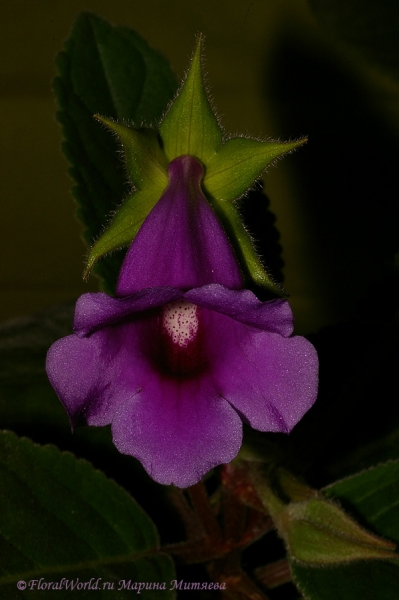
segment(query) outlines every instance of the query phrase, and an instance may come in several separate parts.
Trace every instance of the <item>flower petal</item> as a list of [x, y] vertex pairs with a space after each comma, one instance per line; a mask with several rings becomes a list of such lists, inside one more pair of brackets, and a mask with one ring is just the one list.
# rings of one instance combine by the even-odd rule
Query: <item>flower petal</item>
[[[139, 388], [134, 375], [140, 368], [140, 361], [143, 360], [139, 352], [138, 329], [134, 323], [125, 323], [121, 325], [103, 329], [94, 333], [89, 337], [83, 338], [73, 335], [63, 338], [52, 345], [47, 355], [46, 370], [51, 383], [69, 415], [72, 426], [76, 425], [79, 417], [83, 417], [88, 425], [103, 426], [111, 423], [116, 407], [132, 395], [132, 390]], [[137, 369], [131, 369], [132, 364]]]
[[94, 338], [80, 340], [75, 334], [56, 341], [47, 352], [46, 369], [50, 382], [68, 413], [72, 427], [76, 425], [80, 414], [85, 412], [86, 408], [97, 401], [101, 385], [98, 381], [99, 347]]
[[131, 246], [121, 268], [117, 289], [117, 296], [127, 296], [145, 288], [165, 286], [186, 289], [213, 283], [220, 283], [230, 288], [237, 289], [242, 288], [242, 278], [231, 246], [222, 227], [203, 194], [201, 187], [203, 167], [193, 156], [181, 156], [169, 163], [169, 184], [161, 198], [147, 217]]
[[[317, 386], [317, 355], [312, 345], [302, 337], [286, 337], [250, 326], [208, 308], [201, 308], [198, 318], [203, 337], [203, 367], [190, 375], [169, 373], [159, 368], [156, 356], [160, 312], [143, 311], [138, 319], [126, 319], [128, 302], [155, 308], [161, 300], [183, 294], [179, 290], [163, 289], [124, 299], [111, 299], [100, 294], [87, 296], [77, 312], [89, 309], [93, 305], [100, 307], [92, 325], [106, 318], [109, 326], [94, 332], [87, 337], [69, 336], [55, 343], [48, 352], [47, 371], [51, 382], [69, 414], [73, 426], [82, 415], [89, 425], [101, 426], [111, 423], [115, 445], [121, 452], [137, 457], [151, 476], [158, 482], [185, 487], [195, 484], [210, 468], [235, 458], [241, 445], [243, 419], [253, 427], [262, 431], [289, 432], [315, 401]], [[209, 286], [199, 291], [198, 298], [238, 317], [265, 327], [272, 316], [246, 292], [232, 293], [221, 286]], [[268, 304], [268, 308], [283, 328], [288, 326], [288, 316], [284, 301]], [[117, 318], [123, 318], [119, 323], [111, 322]], [[115, 305], [120, 307], [115, 318]], [[237, 298], [236, 307], [230, 300]], [[246, 306], [249, 316], [245, 317]]]
[[207, 319], [207, 352], [216, 390], [234, 407], [253, 428], [263, 431], [289, 432], [313, 404], [316, 398], [318, 378], [318, 360], [316, 350], [305, 338], [298, 336], [287, 338], [248, 326], [221, 314], [203, 309], [203, 319]]
[[149, 369], [144, 375], [142, 389], [118, 408], [112, 425], [113, 441], [120, 452], [134, 456], [139, 460], [152, 478], [162, 484], [173, 484], [179, 487], [187, 487], [195, 484], [211, 469], [217, 465], [231, 461], [238, 453], [242, 439], [242, 422], [236, 411], [222, 398], [216, 392], [211, 378], [203, 376], [199, 379], [181, 381], [163, 378]]
[[182, 297], [182, 291], [168, 287], [161, 287], [142, 290], [126, 298], [113, 298], [102, 292], [84, 294], [78, 299], [75, 310], [74, 323], [74, 331], [79, 337], [83, 337], [101, 328], [117, 323], [130, 316], [140, 312], [159, 307]]
[[258, 299], [255, 294], [248, 290], [230, 290], [218, 284], [212, 284], [190, 290], [183, 295], [185, 299], [202, 307], [207, 308], [226, 315], [240, 322], [287, 337], [291, 335], [293, 331], [293, 316], [288, 301], [280, 299], [263, 302]]

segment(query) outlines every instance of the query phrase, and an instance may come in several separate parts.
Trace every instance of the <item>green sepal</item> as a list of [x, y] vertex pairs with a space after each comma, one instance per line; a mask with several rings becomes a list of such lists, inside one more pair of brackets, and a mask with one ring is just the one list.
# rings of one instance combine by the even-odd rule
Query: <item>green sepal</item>
[[150, 128], [133, 128], [119, 123], [105, 117], [95, 114], [95, 118], [100, 121], [115, 133], [117, 134], [123, 147], [126, 167], [130, 180], [136, 189], [141, 190], [148, 186], [154, 186], [163, 191], [168, 183], [167, 169], [168, 163], [166, 157], [161, 148], [159, 142], [157, 132]]
[[230, 201], [220, 200], [208, 195], [208, 199], [224, 228], [234, 249], [237, 258], [243, 272], [245, 283], [249, 285], [253, 284], [257, 287], [267, 290], [279, 296], [283, 296], [284, 292], [271, 278], [265, 270], [258, 256], [254, 247], [250, 236], [244, 226], [241, 215], [235, 205]]
[[90, 251], [83, 277], [87, 277], [94, 264], [104, 255], [131, 243], [145, 219], [162, 195], [168, 184], [167, 165], [167, 160], [160, 146], [157, 133], [153, 129], [147, 128], [135, 129], [100, 116], [94, 116], [118, 136], [123, 147], [126, 167], [131, 182], [136, 189], [124, 202], [105, 231], [97, 240]]
[[281, 156], [292, 151], [299, 146], [306, 142], [306, 139], [283, 143], [277, 142], [263, 142], [246, 138], [232, 138], [225, 143], [206, 165], [206, 170], [203, 185], [208, 198], [225, 229], [235, 250], [236, 255], [242, 268], [246, 284], [255, 286], [280, 296], [284, 295], [283, 290], [273, 281], [264, 268], [256, 252], [251, 239], [242, 221], [242, 217], [232, 201], [243, 196], [259, 177], [268, 165]]
[[161, 197], [163, 190], [153, 187], [149, 187], [145, 189], [133, 192], [124, 202], [115, 215], [109, 226], [104, 233], [100, 236], [91, 249], [87, 260], [87, 264], [83, 275], [86, 279], [97, 260], [106, 254], [130, 244], [137, 234], [146, 217]]
[[291, 142], [263, 141], [240, 137], [229, 139], [209, 161], [206, 166], [206, 172], [204, 180], [204, 186], [208, 193], [217, 199], [230, 200], [238, 199], [249, 189], [271, 163], [283, 155], [292, 151], [306, 142], [306, 138]]
[[164, 145], [163, 149], [169, 161], [179, 156], [190, 155], [205, 163], [218, 151], [222, 143], [222, 133], [205, 91], [201, 69], [201, 46], [202, 38], [198, 42], [188, 74], [178, 95], [171, 106], [160, 126], [160, 134]]

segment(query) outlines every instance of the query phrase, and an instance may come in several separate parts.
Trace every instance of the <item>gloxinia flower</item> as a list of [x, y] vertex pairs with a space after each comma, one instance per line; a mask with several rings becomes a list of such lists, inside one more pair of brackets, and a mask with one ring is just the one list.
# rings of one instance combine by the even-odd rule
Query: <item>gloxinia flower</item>
[[292, 335], [293, 321], [288, 301], [279, 299], [263, 303], [250, 291], [242, 289], [242, 276], [229, 242], [202, 191], [203, 167], [193, 156], [180, 156], [171, 162], [168, 169], [169, 183], [160, 200], [149, 214], [129, 250], [121, 269], [116, 298], [100, 293], [87, 293], [77, 301], [73, 334], [58, 341], [49, 350], [47, 361], [48, 375], [74, 426], [79, 416], [92, 426], [112, 425], [113, 441], [120, 452], [136, 457], [155, 481], [185, 488], [198, 482], [208, 470], [234, 459], [241, 446], [243, 421], [259, 431], [289, 432], [314, 402], [316, 396], [318, 363], [315, 349], [305, 338]]

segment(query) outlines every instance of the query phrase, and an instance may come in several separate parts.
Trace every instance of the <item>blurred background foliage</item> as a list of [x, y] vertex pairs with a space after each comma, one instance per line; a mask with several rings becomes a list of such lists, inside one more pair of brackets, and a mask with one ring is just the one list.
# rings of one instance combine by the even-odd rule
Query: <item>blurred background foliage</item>
[[[132, 27], [168, 57], [177, 76], [181, 77], [188, 65], [197, 31], [206, 33], [205, 68], [214, 101], [227, 132], [285, 139], [309, 135], [308, 145], [270, 169], [264, 184], [281, 235], [284, 263], [284, 284], [293, 306], [298, 332], [307, 333], [362, 313], [378, 320], [381, 311], [393, 311], [397, 283], [395, 266], [398, 244], [399, 56], [399, 4], [390, 0], [255, 0], [251, 1], [211, 0], [189, 3], [182, 0], [125, 0], [111, 4], [102, 0], [43, 0], [33, 3], [23, 0], [3, 3], [1, 25], [0, 102], [2, 160], [0, 182], [3, 206], [0, 231], [3, 258], [0, 283], [0, 319], [31, 313], [77, 297], [81, 292], [98, 289], [95, 277], [84, 283], [81, 278], [86, 249], [78, 233], [82, 230], [72, 214], [71, 183], [60, 147], [61, 135], [50, 85], [55, 74], [54, 60], [79, 11], [92, 10], [114, 23]], [[376, 297], [388, 299], [376, 306]]]

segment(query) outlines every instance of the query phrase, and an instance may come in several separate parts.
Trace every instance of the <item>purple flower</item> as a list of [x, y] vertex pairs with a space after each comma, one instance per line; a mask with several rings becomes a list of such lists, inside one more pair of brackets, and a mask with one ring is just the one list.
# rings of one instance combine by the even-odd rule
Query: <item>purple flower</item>
[[58, 341], [49, 350], [47, 364], [49, 378], [67, 411], [73, 426], [80, 416], [91, 426], [112, 425], [113, 441], [120, 452], [136, 457], [156, 482], [184, 487], [195, 485], [209, 469], [235, 458], [241, 446], [243, 421], [257, 430], [288, 433], [312, 405], [316, 397], [318, 361], [314, 347], [303, 337], [292, 337], [293, 319], [288, 302], [280, 299], [262, 303], [252, 292], [243, 289], [242, 277], [228, 239], [204, 196], [201, 186], [203, 167], [192, 156], [180, 156], [169, 164], [169, 185], [145, 221], [129, 250], [121, 270], [115, 299], [103, 293], [84, 294], [77, 302], [73, 334]]

